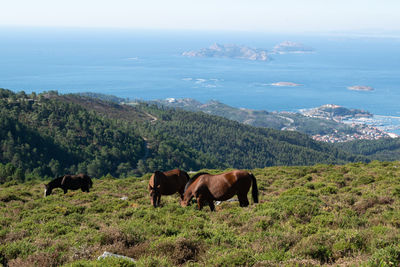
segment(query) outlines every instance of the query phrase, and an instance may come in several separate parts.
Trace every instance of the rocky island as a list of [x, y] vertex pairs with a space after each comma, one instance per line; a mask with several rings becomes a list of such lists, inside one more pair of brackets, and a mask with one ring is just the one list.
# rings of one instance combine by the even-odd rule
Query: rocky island
[[304, 46], [303, 44], [289, 41], [285, 41], [277, 45], [272, 49], [272, 53], [276, 54], [280, 54], [299, 53], [310, 53], [314, 51], [312, 48]]
[[268, 61], [269, 57], [266, 50], [254, 48], [246, 47], [248, 46], [230, 45], [224, 45], [216, 43], [207, 48], [203, 48], [197, 51], [189, 51], [181, 53], [183, 56], [194, 57], [216, 57], [223, 58], [244, 59], [256, 61]]
[[302, 86], [302, 84], [299, 84], [291, 82], [277, 82], [269, 84], [272, 86], [283, 87], [293, 87]]
[[346, 88], [353, 91], [372, 91], [375, 89], [369, 86], [356, 85], [354, 86], [350, 86]]
[[209, 47], [198, 50], [187, 51], [182, 53], [183, 56], [194, 57], [218, 57], [222, 58], [243, 59], [251, 60], [256, 61], [266, 61], [270, 60], [270, 54], [289, 54], [310, 53], [315, 51], [311, 48], [299, 43], [289, 41], [285, 41], [274, 46], [270, 53], [268, 50], [257, 48], [251, 48], [251, 47], [232, 44], [219, 44], [215, 43]]

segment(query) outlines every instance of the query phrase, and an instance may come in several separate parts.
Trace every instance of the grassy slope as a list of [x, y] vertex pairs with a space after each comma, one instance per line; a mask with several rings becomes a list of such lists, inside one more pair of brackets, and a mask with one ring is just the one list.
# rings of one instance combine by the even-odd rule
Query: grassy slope
[[[150, 206], [146, 188], [149, 175], [138, 178], [96, 180], [91, 193], [76, 191], [64, 195], [57, 189], [54, 195], [43, 199], [43, 186], [37, 182], [16, 185], [8, 184], [0, 186], [0, 262], [6, 258], [10, 266], [39, 265], [98, 266], [96, 259], [104, 250], [136, 258], [138, 266], [167, 266], [171, 265], [212, 266], [253, 265], [262, 266], [287, 265], [350, 264], [357, 265], [400, 264], [400, 162], [373, 162], [369, 164], [350, 164], [342, 166], [320, 165], [309, 167], [274, 167], [252, 170], [258, 180], [261, 203], [240, 209], [237, 202], [225, 202], [213, 213], [207, 208], [200, 212], [193, 207], [180, 208], [177, 196], [162, 197], [163, 208], [154, 209]], [[100, 263], [109, 266], [130, 266], [121, 260], [107, 260]], [[120, 200], [124, 196], [128, 196], [128, 200]]]

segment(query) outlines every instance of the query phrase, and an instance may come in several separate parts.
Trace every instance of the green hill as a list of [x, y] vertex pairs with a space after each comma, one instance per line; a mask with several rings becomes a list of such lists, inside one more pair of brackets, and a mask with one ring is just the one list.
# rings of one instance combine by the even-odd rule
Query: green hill
[[197, 170], [203, 168], [252, 168], [279, 165], [312, 165], [317, 163], [340, 164], [357, 161], [366, 161], [366, 158], [345, 152], [330, 145], [314, 141], [306, 135], [295, 132], [283, 132], [277, 130], [253, 127], [219, 117], [205, 114], [165, 108], [143, 103], [133, 106], [81, 95], [60, 95], [56, 92], [28, 95], [23, 92], [17, 93], [1, 89], [0, 97], [0, 183], [13, 179], [22, 181], [44, 176], [52, 177], [66, 173], [85, 172], [94, 177], [110, 174], [116, 177], [169, 169], [178, 167], [187, 170]]
[[[34, 181], [21, 184], [9, 183], [0, 186], [0, 263], [17, 266], [236, 266], [398, 266], [400, 262], [400, 162], [373, 162], [369, 164], [358, 163], [339, 166], [319, 165], [308, 167], [273, 167], [251, 170], [257, 178], [260, 194], [260, 202], [241, 209], [237, 202], [224, 202], [216, 207], [216, 212], [210, 212], [208, 208], [198, 211], [193, 205], [183, 209], [178, 203], [178, 195], [162, 197], [162, 207], [156, 209], [151, 206], [146, 187], [150, 175], [138, 178], [115, 179], [107, 178], [95, 180], [91, 192], [70, 191], [65, 195], [58, 188], [51, 196], [43, 198], [43, 183]], [[116, 259], [96, 260], [105, 250], [134, 258], [136, 263]], [[220, 170], [210, 170], [215, 173]]]

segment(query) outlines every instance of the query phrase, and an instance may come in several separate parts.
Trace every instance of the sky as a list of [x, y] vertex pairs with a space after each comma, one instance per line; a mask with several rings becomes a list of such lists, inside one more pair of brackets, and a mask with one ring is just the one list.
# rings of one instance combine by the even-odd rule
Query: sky
[[254, 31], [263, 32], [316, 32], [339, 31], [400, 31], [400, 0], [33, 0], [0, 0], [0, 27], [18, 26], [43, 27], [120, 28], [145, 29], [170, 29], [203, 30]]

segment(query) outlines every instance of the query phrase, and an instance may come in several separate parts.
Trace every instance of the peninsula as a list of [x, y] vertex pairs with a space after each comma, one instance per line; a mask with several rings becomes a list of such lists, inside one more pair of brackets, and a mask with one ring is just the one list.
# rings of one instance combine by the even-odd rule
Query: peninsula
[[203, 48], [197, 51], [187, 51], [182, 53], [183, 56], [194, 57], [215, 57], [222, 58], [243, 59], [255, 61], [268, 61], [269, 57], [266, 50], [254, 48], [246, 47], [248, 46], [230, 45], [224, 45], [216, 43], [207, 48]]

